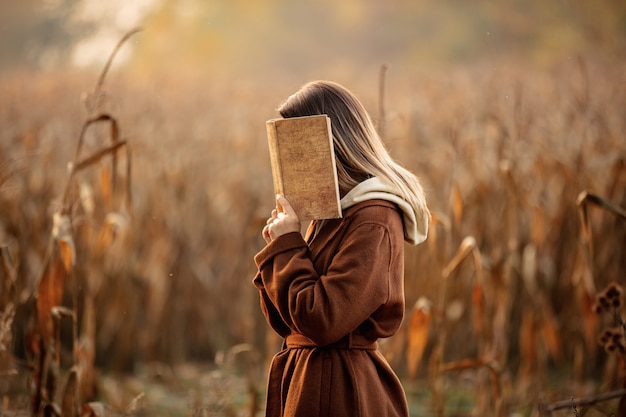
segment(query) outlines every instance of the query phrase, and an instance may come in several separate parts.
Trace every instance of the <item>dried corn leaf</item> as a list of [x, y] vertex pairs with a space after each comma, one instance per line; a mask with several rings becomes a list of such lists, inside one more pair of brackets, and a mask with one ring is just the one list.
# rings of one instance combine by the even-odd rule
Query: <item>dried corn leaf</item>
[[531, 298], [536, 299], [538, 296], [538, 287], [536, 278], [537, 272], [537, 250], [535, 244], [529, 243], [524, 248], [522, 254], [522, 277]]
[[105, 207], [111, 207], [112, 201], [112, 193], [111, 172], [109, 166], [103, 166], [100, 173], [100, 185], [103, 199]]
[[[119, 131], [116, 119], [107, 114], [102, 114], [86, 121], [83, 125], [79, 138], [74, 160], [70, 165], [70, 177], [67, 183], [63, 197], [63, 205], [66, 209], [69, 203], [70, 189], [72, 188], [74, 175], [79, 171], [96, 163], [104, 156], [111, 154], [113, 159], [113, 175], [116, 170], [116, 153], [119, 148], [126, 145], [126, 141], [118, 141]], [[111, 136], [113, 144], [111, 146], [103, 148], [86, 158], [79, 161], [81, 155], [81, 151], [85, 136], [88, 129], [91, 125], [99, 122], [109, 122], [111, 125]]]
[[476, 246], [476, 242], [475, 238], [471, 236], [468, 236], [463, 239], [456, 253], [450, 262], [445, 267], [442, 272], [442, 276], [445, 278], [449, 277], [454, 270], [456, 270], [461, 263], [472, 251]]
[[83, 405], [81, 411], [81, 417], [103, 417], [110, 416], [111, 412], [106, 405], [100, 402], [90, 402]]
[[107, 250], [127, 232], [130, 224], [130, 220], [127, 214], [120, 212], [111, 212], [106, 215], [104, 223], [99, 232], [98, 239], [95, 245], [95, 252], [99, 254]]
[[51, 309], [51, 314], [55, 319], [59, 320], [65, 317], [67, 318], [71, 318], [73, 320], [75, 317], [74, 311], [69, 308], [61, 306], [56, 306]]
[[[603, 198], [583, 190], [578, 196], [577, 201], [581, 223], [581, 239], [586, 248], [587, 264], [591, 274], [592, 262], [594, 256], [594, 252], [591, 227], [590, 228], [589, 219], [588, 204], [593, 204], [616, 215], [622, 219], [626, 220], [626, 210], [613, 204], [607, 200]], [[593, 286], [592, 284], [586, 283], [587, 286]]]
[[69, 272], [74, 264], [75, 260], [75, 250], [72, 242], [65, 240], [59, 240], [57, 243], [59, 247], [59, 254], [62, 262], [66, 271]]
[[63, 395], [61, 403], [61, 413], [62, 417], [74, 417], [78, 415], [79, 408], [78, 399], [78, 379], [77, 372], [74, 367], [69, 373], [67, 381]]
[[52, 322], [52, 309], [61, 304], [65, 282], [69, 272], [74, 264], [75, 258], [75, 249], [72, 236], [70, 232], [70, 223], [68, 215], [56, 213], [53, 217], [52, 242], [51, 251], [49, 258], [45, 266], [37, 288], [37, 311], [40, 329], [45, 344], [47, 344], [52, 336], [53, 325]]
[[407, 353], [407, 364], [409, 376], [412, 380], [416, 377], [418, 368], [423, 356], [424, 351], [428, 341], [429, 329], [431, 316], [430, 307], [430, 302], [424, 298], [419, 298], [415, 305], [409, 321], [408, 328]]
[[585, 241], [590, 241], [590, 233], [589, 220], [587, 206], [586, 201], [587, 193], [588, 192], [584, 191], [579, 194], [577, 201], [577, 204], [579, 208], [579, 213], [581, 221], [581, 228], [582, 236]]
[[460, 225], [462, 220], [463, 212], [463, 201], [460, 189], [460, 187], [455, 183], [452, 188], [451, 201], [452, 209], [454, 220], [456, 225]]
[[64, 286], [68, 273], [63, 261], [58, 253], [58, 250], [53, 250], [53, 254], [51, 257], [44, 270], [38, 286], [36, 299], [38, 319], [43, 340], [47, 344], [53, 335], [52, 308], [60, 304], [62, 299]]
[[[78, 142], [75, 154], [74, 162], [78, 161], [80, 156], [85, 136], [88, 129], [93, 125], [102, 122], [109, 122], [113, 124], [117, 124], [116, 120], [111, 116], [107, 114], [100, 114], [89, 119], [84, 122], [80, 133]], [[80, 164], [74, 165], [74, 171], [77, 171]], [[88, 165], [94, 164], [93, 162], [89, 162]]]
[[579, 207], [583, 206], [587, 203], [591, 203], [603, 209], [611, 212], [619, 217], [626, 220], [626, 211], [620, 207], [613, 204], [607, 200], [599, 196], [584, 191], [579, 194], [577, 202]]
[[124, 413], [127, 415], [132, 415], [136, 413], [140, 408], [140, 401], [145, 397], [145, 393], [141, 392], [134, 398], [131, 401], [125, 409]]
[[96, 205], [95, 200], [93, 194], [93, 189], [89, 184], [85, 182], [81, 182], [79, 185], [79, 193], [81, 205], [88, 216], [92, 216], [95, 210]]
[[482, 256], [478, 248], [474, 247], [472, 251], [475, 273], [476, 276], [472, 288], [472, 315], [474, 336], [486, 337], [487, 332], [485, 328], [485, 319], [486, 321], [485, 313], [486, 309], [485, 305], [484, 286], [484, 280]]
[[115, 154], [116, 151], [123, 146], [127, 145], [127, 141], [122, 141], [116, 143], [113, 145], [103, 148], [97, 152], [82, 160], [72, 165], [72, 172], [77, 172], [88, 167], [93, 165], [99, 161], [105, 156], [109, 154]]
[[431, 224], [429, 228], [429, 235], [427, 241], [429, 248], [436, 253], [440, 253], [437, 249], [438, 237], [438, 225], [442, 225], [441, 226], [446, 232], [450, 232], [450, 220], [445, 216], [438, 212], [434, 212], [436, 213], [432, 213]]
[[75, 262], [76, 252], [73, 238], [71, 232], [71, 223], [68, 215], [59, 213], [55, 213], [53, 217], [53, 223], [52, 236], [58, 246], [58, 252], [60, 257], [67, 272], [71, 270]]

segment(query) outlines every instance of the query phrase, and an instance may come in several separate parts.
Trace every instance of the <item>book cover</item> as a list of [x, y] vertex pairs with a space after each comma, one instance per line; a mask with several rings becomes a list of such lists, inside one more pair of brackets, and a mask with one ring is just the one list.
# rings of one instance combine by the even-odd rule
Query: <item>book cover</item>
[[310, 116], [267, 120], [266, 125], [275, 194], [284, 194], [301, 221], [337, 218], [342, 217], [330, 118], [325, 115]]

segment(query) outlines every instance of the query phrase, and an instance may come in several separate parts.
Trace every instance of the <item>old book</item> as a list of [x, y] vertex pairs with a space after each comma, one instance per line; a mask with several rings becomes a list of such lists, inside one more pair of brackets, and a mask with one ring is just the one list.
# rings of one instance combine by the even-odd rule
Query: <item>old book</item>
[[325, 115], [310, 116], [267, 120], [266, 125], [275, 194], [284, 194], [301, 221], [320, 219], [340, 218], [342, 216], [330, 118]]

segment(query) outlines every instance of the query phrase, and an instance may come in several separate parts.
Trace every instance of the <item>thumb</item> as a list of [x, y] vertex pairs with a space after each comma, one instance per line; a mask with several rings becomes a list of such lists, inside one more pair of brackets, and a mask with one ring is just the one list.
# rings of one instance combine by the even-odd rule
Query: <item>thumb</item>
[[293, 208], [287, 199], [283, 196], [277, 193], [276, 198], [277, 206], [282, 208], [282, 210], [286, 215], [291, 216], [297, 217], [297, 216]]

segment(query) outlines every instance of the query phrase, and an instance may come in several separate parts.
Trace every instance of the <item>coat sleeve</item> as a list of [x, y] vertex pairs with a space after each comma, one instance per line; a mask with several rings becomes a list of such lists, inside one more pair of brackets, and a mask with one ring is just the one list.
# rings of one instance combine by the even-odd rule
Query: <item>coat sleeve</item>
[[283, 235], [274, 241], [255, 257], [260, 273], [260, 283], [265, 293], [265, 309], [275, 310], [287, 327], [306, 336], [319, 345], [331, 344], [352, 332], [384, 303], [389, 297], [389, 282], [390, 266], [393, 256], [392, 242], [389, 231], [385, 225], [377, 222], [363, 222], [354, 227], [345, 235], [334, 256], [326, 275], [319, 275], [314, 267], [305, 242], [299, 234]]
[[252, 282], [259, 291], [261, 309], [268, 323], [280, 336], [285, 337], [293, 331], [288, 327], [289, 320], [283, 317], [274, 300], [278, 298], [277, 294], [278, 290], [272, 286], [272, 280], [267, 280], [270, 286], [266, 286], [263, 276], [272, 274], [272, 267], [275, 257], [281, 254], [289, 257], [289, 253], [296, 252], [306, 251], [307, 245], [299, 233], [295, 232], [281, 236], [270, 243], [255, 256], [255, 261], [260, 269]]

